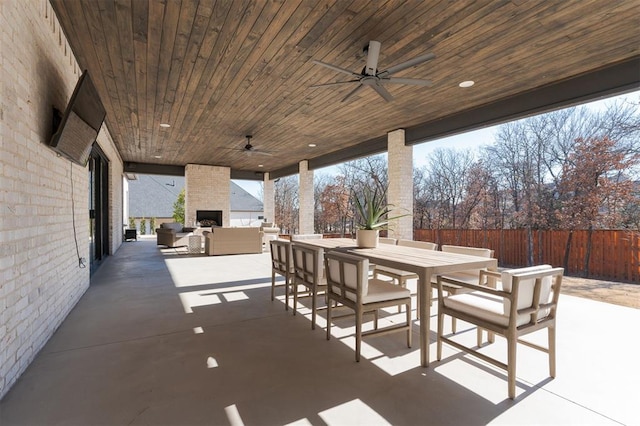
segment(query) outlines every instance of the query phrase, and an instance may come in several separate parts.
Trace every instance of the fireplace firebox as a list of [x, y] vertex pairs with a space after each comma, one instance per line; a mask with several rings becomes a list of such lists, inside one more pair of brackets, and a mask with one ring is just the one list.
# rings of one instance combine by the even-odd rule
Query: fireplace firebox
[[203, 227], [222, 226], [223, 222], [223, 214], [221, 210], [196, 210], [196, 221]]

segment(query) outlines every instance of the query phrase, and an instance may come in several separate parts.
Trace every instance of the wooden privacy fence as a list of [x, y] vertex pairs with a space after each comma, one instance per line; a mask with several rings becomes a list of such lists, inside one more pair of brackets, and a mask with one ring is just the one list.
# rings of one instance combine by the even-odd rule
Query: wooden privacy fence
[[[591, 234], [591, 252], [586, 277], [631, 282], [640, 282], [640, 232], [624, 230], [593, 230]], [[488, 230], [416, 229], [414, 233], [414, 239], [436, 243], [488, 248], [493, 249], [500, 266], [511, 267], [527, 266], [527, 233], [526, 229]], [[564, 267], [565, 252], [570, 231], [533, 231], [533, 264], [549, 264]], [[582, 275], [585, 269], [585, 263], [589, 234], [587, 230], [574, 230], [565, 275]]]

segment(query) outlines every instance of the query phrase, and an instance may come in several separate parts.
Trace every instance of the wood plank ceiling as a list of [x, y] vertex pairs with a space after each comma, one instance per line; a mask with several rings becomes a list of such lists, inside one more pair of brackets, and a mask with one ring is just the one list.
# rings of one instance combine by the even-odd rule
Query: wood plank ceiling
[[[272, 0], [149, 0], [50, 0], [81, 67], [89, 70], [107, 111], [106, 123], [125, 162], [184, 166], [190, 163], [228, 166], [235, 170], [268, 171], [295, 166], [300, 160], [317, 158], [386, 135], [387, 131], [421, 125], [537, 89], [605, 66], [640, 57], [640, 15], [638, 0], [515, 1], [485, 0], [468, 1]], [[344, 103], [340, 100], [355, 87], [351, 85], [311, 88], [314, 84], [349, 80], [348, 76], [311, 63], [316, 59], [359, 73], [367, 60], [363, 49], [371, 39], [382, 42], [378, 69], [384, 69], [430, 51], [437, 58], [396, 75], [433, 80], [433, 87], [385, 85], [396, 100], [387, 103], [368, 87]], [[273, 155], [245, 154], [245, 134], [253, 134], [252, 145]], [[474, 87], [463, 89], [457, 85], [464, 80], [475, 80]], [[160, 122], [172, 125], [167, 129], [160, 128]]]

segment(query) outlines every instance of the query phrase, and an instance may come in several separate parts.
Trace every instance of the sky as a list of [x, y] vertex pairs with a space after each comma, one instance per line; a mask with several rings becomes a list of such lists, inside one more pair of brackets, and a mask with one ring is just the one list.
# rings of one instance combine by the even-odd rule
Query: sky
[[[476, 149], [480, 147], [493, 144], [495, 135], [499, 125], [470, 132], [419, 144], [413, 146], [413, 155], [414, 167], [419, 167], [427, 165], [429, 156], [435, 149], [442, 148], [469, 149]], [[590, 109], [597, 111], [603, 110], [607, 104], [619, 100], [626, 99], [636, 101], [640, 100], [640, 91], [634, 92], [585, 104]], [[235, 180], [236, 183], [257, 198], [262, 200], [262, 182], [252, 181], [245, 181]], [[339, 172], [336, 166], [329, 167], [315, 170], [316, 175], [325, 174], [335, 174]]]

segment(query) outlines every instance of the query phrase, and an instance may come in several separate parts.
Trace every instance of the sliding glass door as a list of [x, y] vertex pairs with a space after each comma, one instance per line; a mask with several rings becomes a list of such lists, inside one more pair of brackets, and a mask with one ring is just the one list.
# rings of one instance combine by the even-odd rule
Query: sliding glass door
[[89, 246], [90, 268], [92, 274], [109, 253], [109, 223], [108, 216], [109, 212], [108, 197], [108, 161], [97, 145], [95, 144], [88, 162], [89, 176]]

